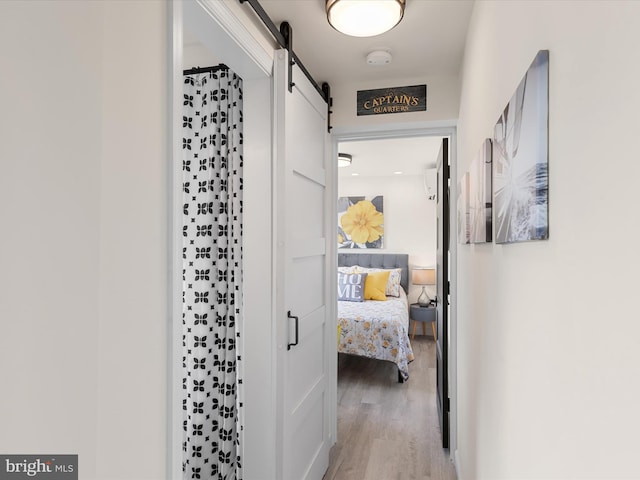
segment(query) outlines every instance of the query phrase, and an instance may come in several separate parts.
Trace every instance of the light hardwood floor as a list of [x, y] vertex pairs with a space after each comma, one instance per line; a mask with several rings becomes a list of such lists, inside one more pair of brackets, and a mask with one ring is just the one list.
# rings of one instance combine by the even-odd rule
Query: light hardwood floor
[[446, 451], [441, 448], [441, 443], [436, 404], [436, 391], [435, 344], [432, 338], [421, 336], [411, 342], [416, 359], [409, 365], [410, 379], [402, 385], [397, 382], [397, 369], [393, 363], [339, 354], [338, 365], [338, 440], [330, 452], [330, 466], [323, 480], [456, 480], [455, 471]]

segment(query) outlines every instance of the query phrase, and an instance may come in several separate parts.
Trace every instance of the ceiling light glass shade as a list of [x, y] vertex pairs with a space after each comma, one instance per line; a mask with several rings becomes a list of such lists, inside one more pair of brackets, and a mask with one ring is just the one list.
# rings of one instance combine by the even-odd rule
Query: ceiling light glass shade
[[347, 167], [351, 165], [352, 159], [352, 155], [348, 154], [340, 153], [338, 155], [338, 167]]
[[405, 0], [326, 0], [327, 18], [332, 27], [345, 34], [358, 37], [368, 37], [378, 35], [391, 29], [397, 25], [403, 17], [405, 4]]

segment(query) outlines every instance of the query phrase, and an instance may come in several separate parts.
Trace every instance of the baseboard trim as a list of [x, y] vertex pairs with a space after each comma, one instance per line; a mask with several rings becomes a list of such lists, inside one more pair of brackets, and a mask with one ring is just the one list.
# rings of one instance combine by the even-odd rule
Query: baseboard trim
[[452, 453], [451, 457], [452, 463], [453, 461], [454, 468], [456, 472], [456, 476], [458, 480], [461, 480], [461, 473], [460, 469], [459, 460], [458, 450], [457, 449]]

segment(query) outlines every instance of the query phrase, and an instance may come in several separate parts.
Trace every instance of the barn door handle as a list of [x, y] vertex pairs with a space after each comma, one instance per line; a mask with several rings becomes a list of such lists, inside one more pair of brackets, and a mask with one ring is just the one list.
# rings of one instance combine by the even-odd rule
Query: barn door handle
[[288, 311], [287, 314], [288, 319], [294, 319], [295, 321], [295, 342], [293, 343], [288, 343], [287, 350], [290, 350], [292, 346], [294, 346], [298, 345], [299, 337], [299, 328], [298, 324], [300, 319], [296, 316], [291, 315], [291, 311]]

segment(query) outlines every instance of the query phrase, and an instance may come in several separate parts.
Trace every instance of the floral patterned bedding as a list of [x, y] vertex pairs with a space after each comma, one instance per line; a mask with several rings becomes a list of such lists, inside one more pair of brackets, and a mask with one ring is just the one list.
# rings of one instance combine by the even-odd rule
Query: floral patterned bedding
[[395, 362], [404, 381], [409, 377], [408, 365], [414, 358], [408, 335], [408, 327], [409, 321], [407, 296], [402, 288], [399, 297], [388, 296], [386, 301], [378, 301], [368, 300], [364, 302], [356, 302], [338, 301], [338, 352]]

